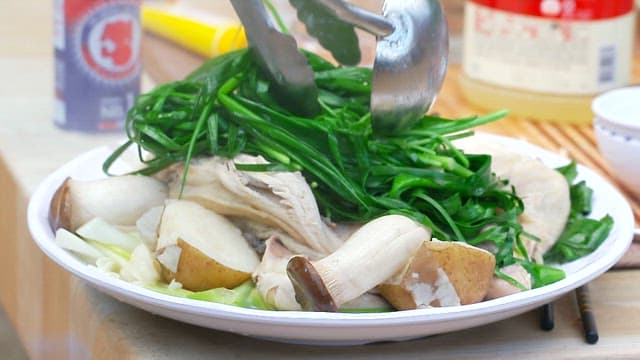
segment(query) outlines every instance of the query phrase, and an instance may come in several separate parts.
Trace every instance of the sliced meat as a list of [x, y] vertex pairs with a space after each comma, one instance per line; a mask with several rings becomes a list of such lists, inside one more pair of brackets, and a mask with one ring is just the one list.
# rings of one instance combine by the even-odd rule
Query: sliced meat
[[[489, 287], [485, 300], [489, 300], [521, 292], [521, 289], [502, 279], [494, 276], [494, 277]], [[502, 272], [517, 281], [527, 289], [531, 289], [532, 283], [531, 275], [519, 264], [512, 264], [501, 269]]]
[[516, 153], [504, 146], [494, 143], [488, 143], [474, 137], [470, 137], [457, 142], [456, 145], [468, 153], [484, 153], [492, 156], [492, 170], [498, 177], [509, 180], [509, 185], [514, 187], [517, 195], [524, 201], [524, 211], [519, 220], [525, 232], [532, 234], [540, 240], [538, 241], [525, 237], [521, 237], [530, 257], [542, 263], [542, 256], [555, 243], [565, 227], [570, 210], [570, 204], [569, 184], [561, 174], [545, 165], [540, 160]]

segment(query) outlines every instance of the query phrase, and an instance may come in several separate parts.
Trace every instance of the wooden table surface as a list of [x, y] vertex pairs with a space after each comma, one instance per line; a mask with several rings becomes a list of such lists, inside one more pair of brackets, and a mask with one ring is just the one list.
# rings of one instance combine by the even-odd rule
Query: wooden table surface
[[[0, 105], [0, 239], [4, 246], [0, 256], [0, 300], [31, 358], [118, 358], [168, 359], [181, 358], [262, 359], [334, 358], [339, 359], [496, 359], [516, 356], [520, 359], [552, 358], [557, 359], [640, 359], [640, 270], [612, 270], [591, 283], [592, 302], [601, 338], [597, 345], [585, 345], [573, 295], [564, 296], [556, 301], [556, 328], [551, 332], [540, 331], [536, 312], [531, 312], [500, 322], [468, 330], [400, 343], [385, 343], [354, 347], [326, 347], [286, 345], [197, 327], [162, 318], [122, 303], [91, 288], [50, 261], [31, 240], [26, 223], [26, 208], [30, 194], [46, 175], [78, 154], [97, 146], [114, 142], [121, 134], [91, 135], [62, 131], [52, 125], [53, 91], [53, 66], [51, 46], [51, 2], [6, 0], [0, 13]], [[553, 132], [546, 125], [510, 118], [497, 127], [488, 127], [487, 130], [514, 136], [530, 136], [533, 142], [556, 150], [563, 148], [570, 154], [585, 146], [574, 139], [593, 139], [587, 127], [562, 127], [559, 134], [548, 136], [539, 135]], [[452, 66], [436, 110], [447, 117], [479, 112], [467, 106], [457, 95], [455, 76], [458, 70]], [[585, 164], [599, 166], [592, 156], [581, 155]], [[146, 87], [154, 77], [148, 72]]]

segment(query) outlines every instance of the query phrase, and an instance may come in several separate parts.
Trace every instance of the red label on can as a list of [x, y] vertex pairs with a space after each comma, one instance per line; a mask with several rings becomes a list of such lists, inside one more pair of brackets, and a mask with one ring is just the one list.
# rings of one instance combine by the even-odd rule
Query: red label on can
[[71, 0], [66, 2], [67, 20], [76, 24], [76, 36], [83, 67], [92, 75], [107, 82], [127, 80], [136, 75], [139, 70], [140, 25], [138, 20], [137, 7], [130, 2], [115, 1], [111, 2], [94, 2]]
[[586, 21], [606, 19], [621, 16], [630, 12], [634, 9], [634, 0], [537, 0], [468, 0], [471, 2], [497, 10], [524, 15], [535, 16], [539, 17]]
[[55, 123], [63, 128], [86, 131], [91, 131], [123, 128], [126, 116], [140, 90], [140, 76], [141, 72], [140, 45], [141, 37], [139, 13], [140, 0], [54, 0], [54, 13], [56, 28], [54, 40], [55, 61], [56, 97], [54, 116]]

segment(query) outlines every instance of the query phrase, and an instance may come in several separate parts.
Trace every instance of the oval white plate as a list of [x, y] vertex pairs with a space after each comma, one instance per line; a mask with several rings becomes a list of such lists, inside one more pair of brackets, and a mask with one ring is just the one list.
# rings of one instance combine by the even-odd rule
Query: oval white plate
[[[50, 175], [40, 184], [30, 200], [28, 211], [28, 224], [34, 240], [46, 255], [62, 267], [102, 291], [124, 302], [162, 316], [205, 327], [284, 342], [332, 345], [349, 345], [389, 340], [396, 341], [458, 330], [490, 323], [520, 314], [549, 302], [599, 276], [615, 264], [629, 247], [633, 235], [634, 219], [629, 205], [616, 188], [590, 169], [579, 166], [579, 178], [585, 180], [594, 190], [593, 218], [599, 218], [609, 213], [615, 220], [615, 225], [610, 235], [598, 250], [586, 257], [563, 266], [568, 276], [563, 280], [545, 287], [481, 303], [463, 306], [368, 314], [285, 312], [255, 310], [175, 297], [155, 292], [106, 275], [86, 265], [54, 243], [54, 234], [48, 224], [49, 203], [54, 192], [67, 176], [79, 179], [93, 179], [106, 176], [101, 172], [101, 164], [112, 149], [102, 147], [79, 156]], [[522, 141], [489, 134], [477, 134], [488, 141], [503, 143], [516, 152], [536, 156], [553, 168], [567, 164], [568, 160], [555, 154]]]

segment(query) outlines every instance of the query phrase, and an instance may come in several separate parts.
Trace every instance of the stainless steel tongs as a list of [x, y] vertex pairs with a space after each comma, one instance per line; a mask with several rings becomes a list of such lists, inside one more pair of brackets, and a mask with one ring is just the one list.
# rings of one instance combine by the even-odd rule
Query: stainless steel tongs
[[[377, 37], [376, 54], [373, 69], [371, 107], [374, 131], [392, 131], [406, 127], [423, 115], [433, 103], [440, 89], [446, 71], [448, 52], [448, 32], [444, 14], [439, 0], [384, 0], [383, 15], [374, 14], [341, 0], [307, 0], [323, 7], [327, 14], [370, 33]], [[272, 23], [261, 0], [230, 0], [244, 26], [250, 44], [256, 51], [264, 68], [270, 73], [284, 95], [292, 99], [298, 99], [309, 114], [315, 111], [317, 106], [314, 102], [317, 91], [313, 78], [313, 74], [303, 55], [299, 53], [294, 39], [290, 36], [279, 32]]]

